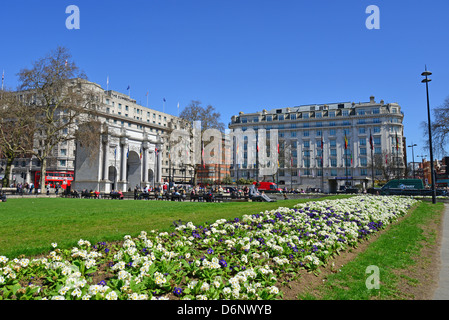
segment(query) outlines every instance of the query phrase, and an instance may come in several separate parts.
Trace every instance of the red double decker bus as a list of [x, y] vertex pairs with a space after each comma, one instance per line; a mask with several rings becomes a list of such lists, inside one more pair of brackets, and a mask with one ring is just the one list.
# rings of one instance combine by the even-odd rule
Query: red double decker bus
[[[70, 186], [74, 179], [74, 171], [47, 171], [46, 174], [45, 181], [45, 185], [50, 184], [50, 187], [53, 188], [57, 185], [58, 185], [64, 189], [65, 189]], [[35, 179], [34, 184], [38, 189], [39, 185], [41, 172], [37, 171], [36, 173], [35, 171]]]

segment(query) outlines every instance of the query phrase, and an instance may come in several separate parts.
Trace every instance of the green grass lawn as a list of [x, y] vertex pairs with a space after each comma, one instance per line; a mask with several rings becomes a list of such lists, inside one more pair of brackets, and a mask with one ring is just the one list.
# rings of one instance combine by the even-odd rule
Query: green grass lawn
[[191, 221], [196, 224], [207, 222], [214, 222], [219, 219], [230, 219], [277, 208], [281, 206], [292, 207], [299, 202], [310, 201], [310, 199], [299, 199], [282, 200], [270, 203], [262, 202], [230, 202], [220, 203], [153, 201], [76, 199], [54, 198], [27, 198], [22, 199], [9, 199], [4, 203], [0, 203], [0, 254], [11, 258], [21, 255], [34, 255], [50, 251], [52, 242], [57, 242], [60, 248], [74, 246], [78, 240], [83, 239], [91, 242], [121, 240], [124, 235], [136, 235], [143, 231], [149, 231], [155, 229], [161, 231], [173, 230], [172, 221], [180, 219], [186, 222]]
[[[423, 202], [399, 223], [394, 224], [364, 251], [342, 268], [340, 272], [329, 275], [319, 290], [321, 300], [362, 300], [374, 298], [381, 299], [406, 299], [398, 286], [401, 271], [414, 266], [420, 258], [420, 251], [424, 245], [429, 246], [436, 244], [436, 230], [425, 233], [426, 226], [435, 221], [438, 225], [444, 210], [444, 204], [439, 202], [435, 205], [430, 202]], [[380, 289], [368, 289], [365, 282], [368, 276], [366, 270], [368, 266], [378, 266], [380, 273]], [[305, 294], [299, 299], [317, 299], [312, 294]], [[419, 279], [408, 279], [416, 284], [420, 286]]]

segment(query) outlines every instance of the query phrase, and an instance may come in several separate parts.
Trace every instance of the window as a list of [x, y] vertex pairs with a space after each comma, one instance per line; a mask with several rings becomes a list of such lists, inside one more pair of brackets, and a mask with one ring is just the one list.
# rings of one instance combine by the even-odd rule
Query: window
[[67, 149], [60, 149], [60, 155], [64, 156], [67, 155]]
[[66, 164], [66, 160], [59, 160], [59, 166], [64, 166], [65, 168]]
[[360, 148], [360, 154], [362, 155], [366, 155], [367, 153], [367, 149], [365, 148]]
[[316, 112], [315, 117], [317, 118], [321, 118], [322, 117], [322, 113], [320, 112]]
[[337, 150], [335, 149], [330, 149], [330, 155], [333, 156], [337, 156]]
[[334, 136], [336, 135], [336, 129], [330, 129], [329, 131], [329, 135]]
[[241, 118], [241, 123], [247, 123], [247, 118]]
[[272, 117], [273, 116], [269, 115], [266, 117], [266, 121], [272, 121]]
[[322, 131], [321, 130], [317, 130], [316, 132], [316, 136], [320, 137], [321, 135], [322, 137]]
[[360, 127], [358, 131], [359, 131], [359, 134], [365, 134], [366, 132], [366, 131], [365, 127]]
[[310, 141], [304, 141], [303, 144], [304, 148], [309, 148], [310, 146]]
[[380, 127], [377, 126], [373, 128], [374, 133], [380, 133]]
[[310, 166], [310, 159], [304, 159], [304, 167], [309, 168]]
[[291, 137], [296, 137], [296, 133], [297, 135], [296, 131], [292, 131], [291, 133]]
[[364, 174], [366, 177], [367, 173], [367, 169], [361, 169], [361, 173], [362, 177]]
[[296, 118], [296, 114], [290, 114], [290, 118], [291, 120], [295, 120]]
[[128, 111], [129, 109], [129, 107], [127, 106], [125, 106], [125, 110]]
[[361, 138], [359, 139], [359, 143], [361, 146], [365, 146], [366, 144], [366, 139], [365, 138]]
[[309, 119], [309, 113], [305, 113], [307, 112], [303, 113], [303, 119]]
[[337, 159], [333, 158], [331, 160], [330, 158], [331, 167], [337, 167]]
[[337, 169], [331, 169], [331, 176], [337, 176]]
[[336, 113], [335, 115], [335, 111], [329, 111], [328, 116], [331, 117], [335, 117]]
[[309, 132], [310, 131], [307, 130], [303, 131], [303, 135], [304, 137], [308, 137], [309, 136]]
[[342, 110], [342, 116], [349, 116], [349, 111], [347, 110]]
[[378, 108], [373, 108], [372, 110], [372, 114], [380, 114], [380, 109]]
[[375, 137], [374, 140], [374, 144], [376, 145], [380, 145], [381, 143], [381, 138], [379, 137]]
[[284, 119], [284, 115], [278, 115], [278, 119], [279, 121], [283, 121]]
[[363, 158], [365, 157], [361, 158], [360, 157], [360, 162], [361, 166], [367, 166], [367, 158]]
[[360, 109], [357, 111], [357, 115], [365, 115], [365, 110], [364, 109]]

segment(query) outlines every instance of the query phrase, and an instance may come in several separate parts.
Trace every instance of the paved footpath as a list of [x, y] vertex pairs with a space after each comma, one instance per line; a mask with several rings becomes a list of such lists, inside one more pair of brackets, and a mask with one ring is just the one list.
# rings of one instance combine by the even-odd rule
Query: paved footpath
[[445, 208], [443, 222], [443, 234], [441, 248], [441, 266], [439, 278], [439, 285], [434, 294], [433, 300], [449, 300], [449, 205], [445, 203]]

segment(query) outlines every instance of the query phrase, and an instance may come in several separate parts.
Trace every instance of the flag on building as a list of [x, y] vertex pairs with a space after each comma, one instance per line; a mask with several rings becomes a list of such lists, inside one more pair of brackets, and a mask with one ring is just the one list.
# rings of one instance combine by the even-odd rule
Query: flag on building
[[370, 132], [370, 139], [369, 139], [371, 151], [372, 150], [374, 149], [373, 142], [373, 138], [371, 134], [371, 129]]
[[348, 140], [346, 134], [345, 135], [344, 140], [345, 146], [344, 144], [346, 150], [348, 147]]
[[140, 154], [139, 155], [141, 160], [142, 158], [142, 148], [140, 148]]
[[202, 158], [203, 168], [205, 168], [204, 155], [204, 143], [202, 143]]
[[386, 155], [385, 158], [385, 163], [388, 164], [388, 155]]
[[157, 157], [158, 155], [158, 148], [155, 148], [155, 153]]
[[396, 131], [396, 149], [398, 152], [399, 148], [399, 141], [398, 136]]
[[126, 156], [128, 160], [129, 154], [129, 145], [128, 148]]

